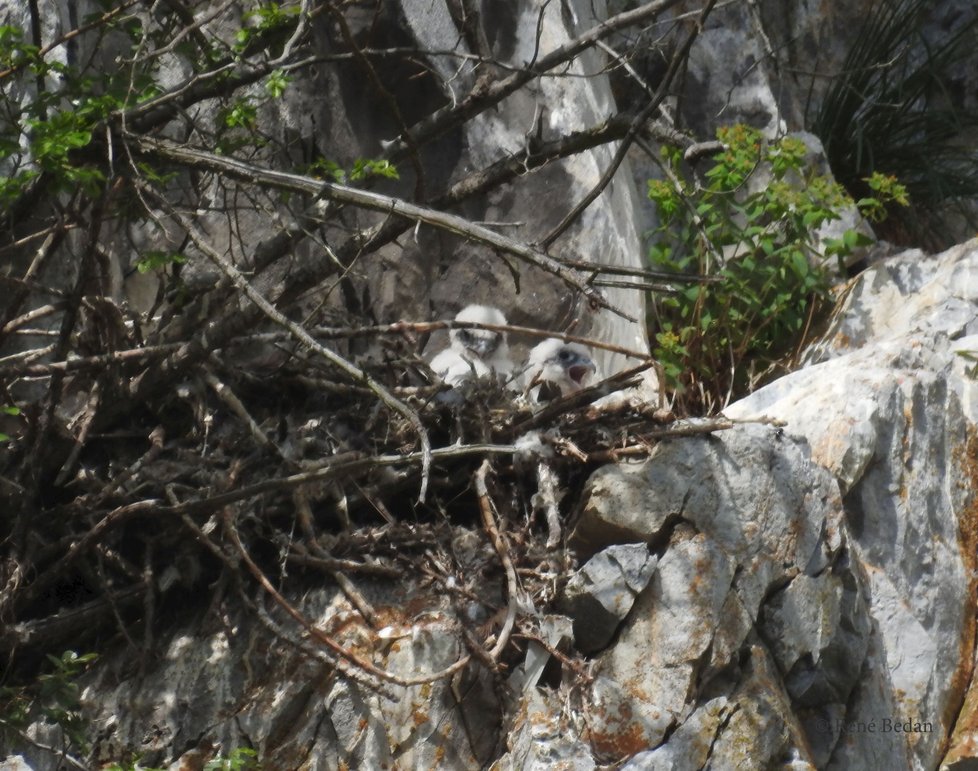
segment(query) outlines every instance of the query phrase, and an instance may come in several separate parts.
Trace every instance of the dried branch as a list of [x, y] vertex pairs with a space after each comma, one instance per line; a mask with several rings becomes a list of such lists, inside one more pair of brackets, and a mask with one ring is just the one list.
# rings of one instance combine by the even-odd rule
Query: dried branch
[[[349, 327], [311, 327], [308, 334], [320, 339], [350, 339], [388, 335], [420, 335], [442, 330], [480, 328], [538, 338], [556, 337], [566, 342], [577, 342], [592, 348], [611, 351], [631, 358], [645, 360], [650, 354], [586, 337], [554, 331], [515, 325], [497, 325], [449, 320], [420, 322], [399, 321], [384, 325]], [[58, 372], [72, 372], [86, 370], [102, 370], [114, 365], [125, 366], [142, 366], [154, 360], [179, 352], [186, 345], [182, 343], [162, 344], [52, 362], [35, 363], [16, 360], [5, 365], [0, 359], [0, 377], [7, 378], [22, 376], [46, 376]], [[292, 338], [290, 331], [241, 334], [232, 338], [227, 343], [245, 341], [270, 343]], [[342, 393], [369, 392], [369, 389], [335, 385]], [[40, 355], [50, 354], [50, 349], [37, 349]], [[22, 357], [33, 352], [28, 351], [17, 355]]]
[[[312, 526], [313, 514], [307, 498], [302, 489], [297, 489], [293, 495], [297, 518], [308, 542], [309, 548], [318, 554], [322, 560], [320, 564], [329, 574], [371, 627], [377, 628], [376, 618], [377, 614], [370, 604], [356, 588], [344, 572], [338, 569], [333, 565], [327, 567], [330, 563], [330, 556], [317, 542]], [[290, 544], [290, 550], [295, 547]]]
[[533, 506], [536, 511], [542, 511], [544, 515], [548, 533], [545, 546], [548, 551], [554, 549], [560, 544], [562, 531], [560, 521], [558, 504], [560, 499], [559, 480], [555, 469], [545, 460], [540, 460], [536, 465], [538, 490], [531, 500]]
[[[154, 359], [161, 358], [179, 351], [184, 344], [180, 343], [171, 343], [112, 352], [85, 357], [76, 357], [64, 360], [36, 364], [29, 362], [17, 362], [0, 366], [0, 377], [7, 378], [22, 376], [47, 376], [58, 372], [65, 373], [86, 370], [101, 370], [116, 365], [142, 365]], [[44, 349], [45, 354], [51, 351]]]
[[706, 20], [717, 0], [708, 0], [683, 44], [674, 52], [667, 71], [660, 82], [652, 99], [634, 118], [627, 133], [620, 143], [612, 161], [598, 182], [585, 196], [539, 243], [542, 249], [546, 249], [557, 239], [604, 190], [613, 178], [624, 159], [630, 146], [639, 133], [642, 127], [659, 107], [681, 66], [686, 62], [690, 48], [701, 31]]
[[[418, 500], [424, 501], [428, 482], [431, 459], [431, 445], [426, 429], [415, 411], [388, 391], [383, 385], [350, 362], [317, 342], [305, 329], [282, 314], [255, 289], [248, 282], [230, 261], [214, 249], [201, 231], [188, 219], [163, 201], [170, 214], [190, 237], [196, 246], [231, 280], [235, 287], [260, 309], [271, 320], [288, 331], [292, 336], [352, 378], [368, 387], [388, 408], [404, 416], [415, 429], [422, 447], [422, 480]], [[145, 192], [155, 196], [155, 192], [144, 185]]]
[[288, 555], [287, 560], [291, 562], [309, 567], [319, 568], [328, 572], [348, 572], [387, 578], [403, 578], [403, 570], [388, 565], [357, 562], [353, 560], [341, 559], [330, 557], [313, 556], [305, 552], [304, 547], [300, 544], [294, 544], [292, 553]]
[[68, 457], [62, 465], [55, 479], [54, 484], [59, 487], [65, 483], [75, 466], [87, 440], [88, 435], [97, 414], [102, 395], [102, 387], [100, 382], [96, 382], [92, 388], [88, 400], [81, 416], [81, 424]]
[[[505, 78], [488, 83], [482, 83], [466, 97], [450, 107], [442, 108], [411, 127], [410, 134], [413, 142], [419, 146], [434, 139], [498, 103], [537, 77], [573, 59], [586, 49], [621, 29], [649, 21], [678, 3], [680, 0], [654, 0], [635, 9], [618, 14], [602, 22], [581, 35], [537, 59], [525, 68], [517, 71]], [[387, 147], [382, 158], [395, 162], [403, 158], [410, 149], [406, 139], [400, 139]]]
[[[81, 35], [90, 30], [106, 24], [126, 10], [137, 4], [138, 0], [128, 0], [120, 5], [104, 13], [99, 17], [62, 35], [36, 52], [35, 56], [41, 59], [53, 50], [63, 45], [72, 39]], [[29, 57], [23, 57], [21, 62], [0, 72], [0, 81], [30, 65], [33, 60]]]
[[141, 602], [145, 588], [141, 582], [73, 608], [61, 610], [47, 617], [22, 623], [5, 624], [0, 636], [0, 654], [7, 654], [18, 649], [31, 649], [40, 646], [71, 644], [85, 631], [100, 627], [113, 613], [112, 605], [135, 606]]
[[80, 538], [72, 539], [71, 545], [57, 562], [40, 574], [15, 597], [15, 607], [21, 610], [47, 591], [64, 575], [64, 571], [82, 554], [86, 552], [96, 544], [104, 532], [137, 515], [152, 512], [159, 507], [160, 501], [156, 499], [148, 499], [127, 504], [112, 510]]
[[[21, 285], [9, 299], [0, 320], [0, 343], [18, 326], [17, 314], [30, 293], [32, 279], [41, 273], [46, 262], [62, 242], [67, 232], [68, 228], [60, 224], [52, 229], [37, 250], [27, 270], [21, 278]], [[30, 317], [30, 314], [25, 314], [29, 320], [36, 317]]]
[[406, 678], [394, 675], [375, 666], [370, 662], [348, 650], [312, 623], [277, 591], [268, 578], [252, 559], [242, 543], [233, 522], [230, 512], [226, 510], [222, 519], [225, 531], [236, 551], [252, 575], [279, 606], [314, 638], [333, 652], [361, 670], [382, 680], [405, 687], [430, 683], [450, 677], [467, 666], [471, 658], [468, 654], [462, 657], [452, 665], [438, 672], [427, 675]]
[[[197, 513], [213, 511], [230, 503], [253, 497], [272, 490], [286, 490], [308, 484], [371, 469], [403, 465], [419, 465], [423, 463], [425, 454], [420, 452], [385, 455], [368, 455], [356, 452], [349, 452], [333, 456], [327, 460], [317, 469], [283, 477], [278, 477], [205, 498], [187, 501], [177, 505], [158, 507], [157, 511], [162, 514]], [[517, 449], [512, 445], [473, 444], [433, 449], [430, 457], [433, 463], [443, 459], [464, 457], [483, 454], [513, 454]]]
[[204, 380], [237, 417], [247, 426], [252, 436], [260, 446], [272, 449], [279, 452], [277, 447], [271, 442], [234, 392], [209, 369], [205, 369], [203, 375]]
[[423, 223], [496, 248], [557, 277], [574, 290], [585, 296], [593, 307], [605, 308], [628, 320], [635, 321], [632, 317], [611, 305], [602, 295], [583, 281], [578, 274], [542, 252], [458, 216], [369, 191], [323, 181], [310, 177], [267, 169], [227, 156], [223, 156], [161, 140], [122, 132], [137, 153], [195, 168], [213, 171], [228, 177], [261, 186], [316, 196]]
[[313, 624], [278, 592], [261, 569], [253, 562], [233, 527], [225, 524], [225, 529], [240, 558], [265, 590], [271, 594], [273, 600], [315, 640], [325, 646], [327, 650], [307, 648], [303, 642], [294, 639], [275, 623], [259, 602], [255, 603], [242, 591], [240, 597], [253, 607], [260, 623], [274, 635], [303, 651], [312, 655], [338, 670], [352, 681], [392, 699], [396, 698], [387, 685], [390, 679], [385, 672], [351, 653]]
[[491, 467], [488, 459], [483, 461], [474, 478], [474, 483], [484, 527], [499, 557], [505, 571], [507, 583], [507, 611], [505, 619], [494, 646], [488, 653], [492, 661], [497, 661], [500, 655], [507, 645], [514, 626], [517, 612], [519, 590], [515, 568], [509, 554], [508, 548], [496, 524], [492, 511], [492, 503], [489, 497], [486, 481], [486, 476]]
[[522, 334], [530, 337], [541, 338], [555, 337], [565, 342], [574, 342], [600, 349], [619, 353], [631, 358], [648, 359], [650, 354], [585, 337], [550, 330], [514, 325], [499, 325], [476, 322], [463, 322], [452, 320], [427, 322], [395, 322], [390, 324], [370, 327], [328, 328], [314, 328], [311, 333], [327, 338], [352, 338], [366, 336], [393, 334], [398, 335], [408, 333], [426, 334], [438, 330], [467, 329], [476, 328], [500, 332]]
[[[55, 359], [64, 359], [67, 355], [88, 281], [93, 272], [99, 237], [103, 223], [103, 213], [113, 190], [103, 193], [93, 204], [90, 211], [85, 245], [74, 286], [61, 319], [58, 341], [53, 351]], [[33, 442], [26, 461], [21, 467], [18, 481], [29, 488], [40, 484], [41, 457], [46, 450], [51, 433], [55, 427], [55, 413], [61, 400], [64, 378], [62, 373], [55, 373], [50, 380], [39, 425], [35, 427]], [[17, 524], [21, 529], [27, 524], [22, 517]], [[15, 538], [16, 543], [25, 533], [19, 532]], [[33, 485], [26, 481], [32, 478]]]
[[578, 392], [555, 399], [530, 417], [511, 428], [510, 436], [517, 436], [539, 427], [550, 424], [557, 416], [567, 413], [584, 404], [589, 404], [604, 394], [607, 390], [624, 387], [630, 379], [656, 365], [653, 359], [646, 358], [642, 363], [634, 367], [615, 374]]

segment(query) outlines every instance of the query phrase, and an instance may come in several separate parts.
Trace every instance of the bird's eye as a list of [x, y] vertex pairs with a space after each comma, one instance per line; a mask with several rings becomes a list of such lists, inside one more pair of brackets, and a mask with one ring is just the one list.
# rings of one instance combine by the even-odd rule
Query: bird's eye
[[458, 331], [458, 337], [461, 341], [465, 343], [469, 342], [472, 338], [471, 334], [468, 330], [464, 329]]
[[573, 355], [571, 352], [563, 348], [558, 354], [558, 358], [560, 361], [565, 362], [571, 359]]

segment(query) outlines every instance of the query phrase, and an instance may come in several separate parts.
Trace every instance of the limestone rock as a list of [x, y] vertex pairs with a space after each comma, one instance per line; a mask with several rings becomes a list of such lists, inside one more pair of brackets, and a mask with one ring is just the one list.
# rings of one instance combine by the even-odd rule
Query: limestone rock
[[[975, 589], [975, 429], [978, 383], [968, 372], [969, 360], [958, 352], [978, 350], [978, 244], [973, 241], [931, 258], [913, 250], [880, 262], [854, 281], [825, 338], [808, 353], [808, 366], [769, 385], [725, 411], [732, 418], [764, 417], [785, 421], [784, 434], [804, 439], [811, 447], [813, 460], [831, 471], [840, 485], [854, 563], [869, 581], [865, 590], [874, 631], [868, 652], [874, 671], [887, 671], [886, 683], [861, 673], [843, 719], [820, 718], [838, 738], [831, 760], [837, 767], [867, 768], [884, 756], [898, 767], [932, 767], [965, 696], [972, 667], [975, 620], [970, 608]], [[973, 741], [974, 731], [962, 727], [957, 742]], [[891, 728], [908, 722], [914, 730], [908, 734]], [[791, 639], [782, 638], [782, 656], [789, 654]], [[891, 726], [889, 736], [865, 728]], [[835, 600], [818, 606], [834, 614]], [[813, 617], [803, 624], [814, 634]]]
[[554, 768], [563, 771], [591, 771], [597, 767], [587, 745], [570, 728], [570, 718], [562, 708], [561, 701], [555, 693], [541, 689], [535, 689], [525, 694], [519, 704], [514, 725], [509, 735], [508, 744], [509, 751], [491, 766], [491, 771], [549, 771]]
[[622, 771], [696, 771], [706, 766], [710, 756], [711, 748], [722, 724], [728, 720], [731, 714], [729, 702], [724, 696], [708, 702], [694, 711], [686, 721], [673, 733], [668, 742], [656, 749], [639, 753], [634, 756], [622, 767]]
[[[804, 445], [790, 440], [774, 428], [746, 424], [708, 438], [685, 437], [660, 444], [646, 463], [598, 470], [588, 484], [580, 528], [591, 513], [600, 512], [602, 527], [660, 542], [661, 555], [651, 581], [637, 599], [612, 646], [598, 656], [598, 674], [585, 707], [589, 741], [598, 758], [611, 763], [657, 746], [668, 736], [659, 758], [672, 757], [665, 749], [678, 734], [688, 742], [713, 730], [696, 723], [686, 726], [692, 715], [704, 722], [708, 703], [723, 696], [732, 716], [709, 737], [718, 767], [734, 767], [747, 756], [772, 759], [794, 754], [802, 765], [813, 762], [802, 722], [795, 713], [793, 680], [785, 679], [763, 638], [761, 619], [777, 612], [779, 594], [801, 576], [826, 590], [847, 620], [833, 628], [830, 613], [823, 624], [799, 632], [790, 651], [812, 667], [796, 678], [839, 684], [835, 692], [825, 687], [811, 695], [819, 706], [846, 702], [842, 683], [865, 660], [871, 631], [866, 619], [865, 578], [850, 569], [838, 485], [811, 461]], [[737, 683], [728, 680], [732, 668], [739, 673]], [[828, 579], [836, 573], [845, 578], [842, 584]], [[772, 726], [759, 731], [758, 725], [773, 719]], [[641, 762], [659, 762], [652, 753]], [[862, 624], [849, 617], [862, 613]]]
[[611, 546], [594, 556], [570, 578], [558, 607], [574, 620], [574, 637], [576, 648], [585, 653], [590, 653], [601, 649], [609, 642], [618, 626], [632, 608], [635, 598], [647, 585], [656, 567], [657, 558], [651, 555], [644, 544], [623, 544]]

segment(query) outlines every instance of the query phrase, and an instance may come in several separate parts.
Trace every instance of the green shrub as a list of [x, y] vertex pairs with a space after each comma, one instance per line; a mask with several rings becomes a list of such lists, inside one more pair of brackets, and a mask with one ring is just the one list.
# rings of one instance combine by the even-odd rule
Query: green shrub
[[[649, 254], [653, 267], [698, 275], [707, 280], [670, 297], [654, 298], [650, 306], [654, 348], [680, 412], [709, 412], [723, 408], [731, 398], [749, 392], [772, 367], [798, 348], [820, 305], [829, 296], [825, 261], [844, 258], [869, 239], [853, 230], [820, 246], [816, 232], [822, 225], [839, 217], [840, 210], [854, 203], [839, 184], [806, 168], [806, 145], [792, 136], [766, 145], [757, 131], [740, 124], [717, 131], [724, 150], [716, 155], [702, 186], [685, 174], [678, 149], [664, 148], [667, 179], [648, 182], [648, 193], [662, 220]], [[893, 179], [877, 175], [867, 181], [877, 192], [855, 203], [866, 214], [878, 218], [889, 201], [906, 202], [905, 191]], [[761, 168], [770, 176], [765, 182], [752, 178]]]
[[98, 657], [93, 653], [79, 655], [72, 651], [66, 651], [59, 657], [47, 656], [52, 670], [37, 677], [36, 681], [26, 686], [12, 687], [8, 686], [0, 687], [0, 731], [7, 746], [17, 746], [24, 730], [35, 721], [42, 720], [48, 724], [60, 726], [64, 736], [65, 750], [86, 753], [88, 746], [87, 731], [88, 725], [83, 716], [77, 680], [91, 662]]

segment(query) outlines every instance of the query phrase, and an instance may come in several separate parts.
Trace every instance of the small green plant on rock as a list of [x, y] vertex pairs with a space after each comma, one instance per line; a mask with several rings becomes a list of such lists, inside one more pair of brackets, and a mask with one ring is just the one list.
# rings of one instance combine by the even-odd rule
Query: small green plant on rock
[[[719, 129], [718, 135], [724, 149], [715, 156], [702, 185], [684, 170], [679, 149], [664, 148], [666, 179], [649, 181], [648, 192], [662, 220], [649, 254], [653, 267], [703, 276], [704, 282], [667, 297], [653, 298], [650, 322], [655, 351], [680, 410], [693, 413], [720, 410], [734, 397], [748, 392], [769, 372], [799, 347], [819, 308], [828, 297], [827, 261], [843, 259], [870, 239], [853, 229], [839, 238], [819, 243], [818, 230], [854, 202], [835, 180], [807, 168], [805, 143], [791, 136], [765, 144], [758, 132], [742, 124]], [[866, 182], [875, 193], [854, 204], [871, 219], [884, 215], [886, 203], [906, 203], [906, 193], [896, 180], [876, 174]]]
[[94, 653], [80, 655], [72, 651], [66, 651], [60, 657], [46, 656], [52, 668], [50, 672], [39, 675], [34, 682], [24, 686], [0, 686], [0, 731], [4, 745], [17, 747], [25, 729], [38, 720], [61, 727], [64, 738], [64, 750], [84, 754], [88, 748], [87, 730], [89, 725], [83, 716], [78, 678], [97, 657]]
[[874, 170], [897, 176], [909, 191], [915, 205], [904, 217], [896, 218], [881, 231], [888, 240], [940, 249], [953, 244], [955, 215], [978, 228], [972, 202], [978, 195], [978, 159], [973, 138], [978, 127], [978, 112], [963, 96], [969, 91], [960, 84], [961, 74], [973, 69], [974, 45], [978, 31], [978, 13], [962, 6], [952, 32], [933, 36], [927, 34], [928, 22], [938, 5], [929, 0], [879, 0], [871, 5], [843, 63], [808, 125], [821, 138], [835, 177], [854, 195], [875, 195], [868, 180]]
[[[233, 749], [227, 756], [219, 755], [206, 762], [203, 767], [203, 771], [259, 771], [261, 767], [255, 750], [245, 747]], [[117, 762], [105, 767], [105, 771], [163, 771], [160, 769], [143, 766], [137, 760], [121, 764]]]

